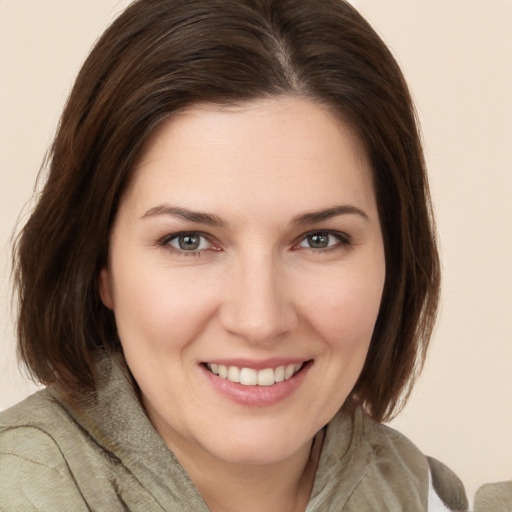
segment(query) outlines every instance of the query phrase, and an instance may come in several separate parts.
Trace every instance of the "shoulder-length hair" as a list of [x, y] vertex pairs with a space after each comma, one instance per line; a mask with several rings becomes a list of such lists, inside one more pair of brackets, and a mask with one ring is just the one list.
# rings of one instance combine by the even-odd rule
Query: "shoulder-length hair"
[[355, 9], [342, 0], [136, 0], [112, 23], [91, 51], [78, 76], [66, 106], [48, 158], [46, 180], [38, 201], [14, 248], [15, 288], [19, 297], [18, 338], [20, 355], [33, 377], [45, 384], [57, 383], [61, 388], [79, 394], [95, 388], [94, 360], [96, 352], [121, 353], [114, 316], [101, 302], [98, 289], [98, 273], [107, 260], [109, 236], [117, 207], [143, 145], [160, 121], [195, 103], [230, 105], [276, 95], [300, 96], [326, 105], [355, 132], [371, 165], [385, 248], [386, 276], [382, 302], [366, 362], [350, 397], [378, 421], [391, 418], [404, 402], [423, 363], [436, 314], [439, 291], [439, 264], [425, 167], [413, 104], [401, 71], [386, 45]]

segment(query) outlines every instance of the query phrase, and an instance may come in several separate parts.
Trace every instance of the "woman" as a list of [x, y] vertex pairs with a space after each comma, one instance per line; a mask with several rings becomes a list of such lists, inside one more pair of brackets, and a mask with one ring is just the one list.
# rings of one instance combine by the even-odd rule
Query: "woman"
[[351, 6], [340, 0], [137, 0], [118, 18], [97, 43], [76, 80], [51, 151], [47, 182], [16, 246], [16, 282], [20, 300], [18, 331], [20, 355], [35, 378], [49, 387], [0, 416], [2, 463], [0, 502], [6, 510], [212, 510], [319, 511], [464, 509], [468, 507], [459, 481], [445, 467], [424, 457], [407, 439], [381, 424], [399, 411], [424, 360], [436, 312], [439, 289], [439, 266], [425, 170], [411, 99], [398, 66], [378, 36]]

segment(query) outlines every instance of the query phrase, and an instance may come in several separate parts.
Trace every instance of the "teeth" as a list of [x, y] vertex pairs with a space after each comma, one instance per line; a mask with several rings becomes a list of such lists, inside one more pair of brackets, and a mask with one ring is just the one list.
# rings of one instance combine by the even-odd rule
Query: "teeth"
[[285, 380], [285, 368], [284, 366], [280, 366], [276, 368], [275, 373], [275, 377], [274, 375], [275, 382], [281, 382]]
[[228, 374], [228, 370], [226, 366], [222, 365], [219, 365], [218, 369], [219, 371], [219, 376], [224, 379], [226, 379]]
[[241, 381], [240, 380], [240, 373], [241, 373], [239, 368], [234, 366], [230, 366], [232, 367], [229, 367], [227, 376], [228, 380], [229, 380], [236, 383]]
[[251, 368], [241, 368], [234, 366], [228, 366], [208, 363], [207, 366], [212, 372], [221, 378], [226, 379], [232, 382], [248, 386], [270, 386], [276, 383], [282, 382], [290, 378], [302, 368], [302, 363], [278, 366], [276, 369], [268, 368], [258, 371]]
[[251, 385], [253, 386], [257, 384], [258, 377], [258, 373], [256, 370], [248, 368], [242, 368], [240, 371], [240, 383], [247, 386]]
[[273, 369], [271, 368], [267, 368], [269, 369], [265, 369], [258, 372], [257, 380], [257, 384], [260, 386], [270, 386], [274, 384], [275, 382], [275, 373]]
[[285, 367], [284, 377], [286, 381], [288, 379], [294, 374], [295, 370], [295, 365], [289, 365]]

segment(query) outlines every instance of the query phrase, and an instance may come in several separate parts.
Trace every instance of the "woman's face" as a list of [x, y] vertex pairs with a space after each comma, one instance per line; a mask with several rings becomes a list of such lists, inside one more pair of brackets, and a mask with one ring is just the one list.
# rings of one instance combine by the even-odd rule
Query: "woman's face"
[[317, 431], [332, 418], [348, 396], [362, 370], [380, 304], [385, 275], [383, 242], [369, 166], [353, 135], [323, 107], [303, 99], [281, 97], [230, 109], [198, 105], [163, 123], [148, 144], [136, 168], [133, 181], [122, 198], [111, 237], [109, 263], [101, 273], [101, 292], [104, 303], [114, 311], [121, 342], [128, 365], [140, 389], [149, 417], [168, 445], [177, 453], [235, 463], [262, 464], [283, 461], [307, 446]]

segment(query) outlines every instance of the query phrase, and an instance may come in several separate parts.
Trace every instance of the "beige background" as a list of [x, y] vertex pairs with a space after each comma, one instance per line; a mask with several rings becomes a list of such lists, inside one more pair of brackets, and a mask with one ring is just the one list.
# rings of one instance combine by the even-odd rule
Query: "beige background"
[[[512, 479], [512, 128], [512, 0], [355, 0], [356, 5], [391, 47], [402, 66], [414, 94], [422, 122], [441, 243], [444, 272], [444, 289], [441, 315], [427, 365], [409, 404], [393, 424], [409, 436], [424, 452], [445, 461], [463, 478], [471, 497], [480, 482]], [[15, 360], [12, 316], [9, 310], [9, 240], [19, 213], [31, 197], [34, 180], [74, 77], [94, 40], [113, 16], [129, 3], [125, 0], [0, 0], [0, 389], [0, 409], [12, 405], [35, 388], [20, 376]]]

